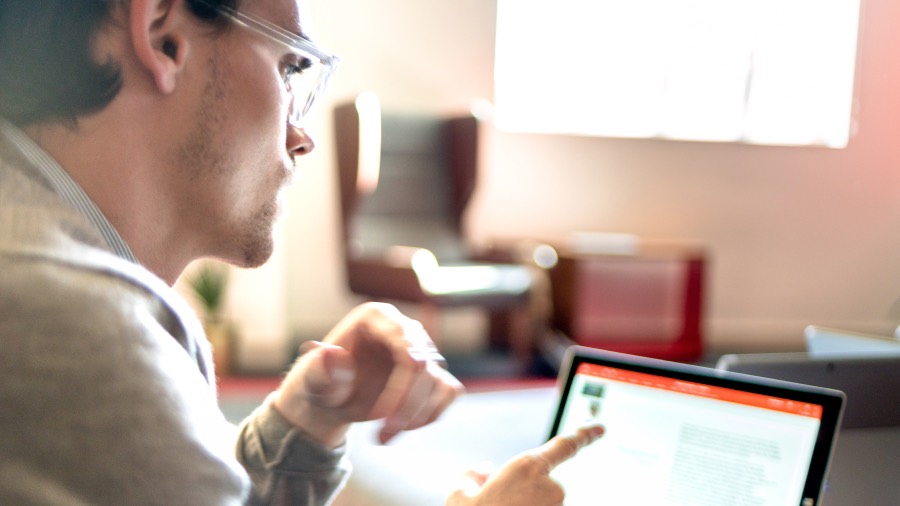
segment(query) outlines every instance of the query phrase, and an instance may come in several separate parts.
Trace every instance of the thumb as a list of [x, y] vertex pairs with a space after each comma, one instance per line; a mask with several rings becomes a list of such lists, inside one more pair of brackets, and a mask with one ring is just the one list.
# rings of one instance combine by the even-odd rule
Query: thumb
[[476, 497], [482, 487], [488, 479], [489, 475], [482, 474], [473, 470], [469, 470], [465, 472], [459, 485], [459, 490], [463, 496], [471, 498]]
[[461, 478], [456, 488], [448, 499], [447, 506], [459, 504], [467, 504], [478, 495], [484, 485], [494, 472], [494, 466], [489, 463], [483, 463], [476, 468], [467, 470]]
[[346, 350], [340, 347], [315, 341], [308, 341], [301, 346], [300, 350], [301, 356], [289, 374], [298, 376], [307, 396], [320, 405], [330, 407], [338, 407], [347, 401], [353, 392], [353, 381], [355, 377], [355, 367], [351, 356]]
[[466, 471], [463, 477], [464, 484], [467, 484], [471, 487], [476, 487], [475, 490], [480, 489], [496, 471], [496, 467], [492, 462], [484, 461]]

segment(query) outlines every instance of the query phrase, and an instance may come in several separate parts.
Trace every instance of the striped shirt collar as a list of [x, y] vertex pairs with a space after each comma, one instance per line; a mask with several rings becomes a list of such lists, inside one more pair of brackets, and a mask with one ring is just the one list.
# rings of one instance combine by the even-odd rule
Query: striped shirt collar
[[114, 254], [123, 259], [138, 264], [136, 257], [119, 234], [101, 211], [78, 184], [60, 165], [52, 156], [40, 147], [21, 130], [4, 119], [0, 118], [0, 134], [7, 138], [40, 173], [48, 182], [57, 195], [88, 218], [95, 225], [102, 235]]

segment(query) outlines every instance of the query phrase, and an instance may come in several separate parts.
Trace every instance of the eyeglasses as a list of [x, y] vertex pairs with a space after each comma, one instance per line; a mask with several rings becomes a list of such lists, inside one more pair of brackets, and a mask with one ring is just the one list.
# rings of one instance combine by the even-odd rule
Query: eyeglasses
[[334, 73], [340, 61], [340, 57], [325, 52], [306, 39], [259, 17], [238, 11], [230, 7], [220, 5], [215, 7], [204, 1], [208, 5], [237, 24], [253, 31], [287, 48], [297, 56], [297, 61], [289, 63], [284, 75], [285, 84], [291, 96], [291, 100], [288, 121], [293, 126], [302, 127], [303, 121], [316, 99], [325, 89], [330, 78]]

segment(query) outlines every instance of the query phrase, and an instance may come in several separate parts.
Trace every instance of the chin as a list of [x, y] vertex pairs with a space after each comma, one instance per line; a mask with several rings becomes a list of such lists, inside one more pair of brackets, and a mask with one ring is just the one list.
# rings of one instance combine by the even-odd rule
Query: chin
[[250, 268], [260, 267], [270, 259], [274, 251], [274, 235], [275, 225], [280, 212], [281, 206], [274, 203], [268, 205], [245, 227], [239, 250], [239, 259], [235, 264], [241, 267]]
[[237, 266], [244, 268], [256, 268], [265, 264], [271, 257], [274, 251], [274, 242], [270, 236], [266, 241], [255, 241], [244, 246], [242, 253], [242, 260], [236, 263]]

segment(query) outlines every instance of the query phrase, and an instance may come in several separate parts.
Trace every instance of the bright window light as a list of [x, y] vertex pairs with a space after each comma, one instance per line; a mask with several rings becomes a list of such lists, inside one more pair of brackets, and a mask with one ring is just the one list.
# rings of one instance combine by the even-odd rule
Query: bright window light
[[496, 126], [509, 131], [736, 142], [784, 145], [816, 145], [838, 148], [847, 146], [851, 130], [860, 0], [498, 0], [495, 76]]

